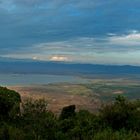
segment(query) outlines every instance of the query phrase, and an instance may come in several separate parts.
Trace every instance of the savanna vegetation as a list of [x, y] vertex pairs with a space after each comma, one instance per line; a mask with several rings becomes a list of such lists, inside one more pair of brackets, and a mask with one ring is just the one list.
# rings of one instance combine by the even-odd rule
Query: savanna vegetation
[[140, 100], [135, 100], [131, 101], [122, 96], [117, 96], [114, 102], [107, 104], [103, 105], [97, 113], [93, 114], [86, 110], [81, 110], [77, 112], [74, 110], [76, 109], [75, 105], [71, 105], [63, 108], [59, 116], [57, 116], [53, 113], [47, 110], [47, 101], [42, 99], [43, 100], [32, 100], [30, 99], [22, 103], [19, 93], [13, 91], [6, 88], [0, 87], [0, 140], [140, 140]]

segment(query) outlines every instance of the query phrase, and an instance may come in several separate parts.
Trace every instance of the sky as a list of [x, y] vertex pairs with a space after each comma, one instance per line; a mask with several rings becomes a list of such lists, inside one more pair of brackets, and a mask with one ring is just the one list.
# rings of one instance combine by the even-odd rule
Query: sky
[[140, 65], [140, 0], [0, 0], [0, 57], [6, 58], [27, 59], [39, 60], [48, 61], [61, 61], [77, 63], [107, 64], [120, 65]]

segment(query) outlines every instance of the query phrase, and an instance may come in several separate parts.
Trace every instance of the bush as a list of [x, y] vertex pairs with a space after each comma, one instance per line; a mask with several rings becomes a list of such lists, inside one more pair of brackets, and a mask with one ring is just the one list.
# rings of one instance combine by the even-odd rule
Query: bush
[[132, 131], [128, 132], [124, 130], [116, 131], [111, 130], [113, 129], [106, 129], [102, 131], [97, 133], [93, 138], [92, 140], [139, 140], [140, 138], [140, 134], [134, 133], [130, 132]]
[[140, 118], [140, 105], [139, 101], [129, 101], [123, 97], [119, 96], [116, 99], [115, 103], [103, 106], [100, 111], [100, 115], [102, 120], [105, 122], [106, 126], [108, 126], [114, 129], [118, 130], [123, 128], [135, 131], [140, 131], [140, 119], [137, 118]]
[[29, 100], [25, 101], [22, 105], [22, 111], [23, 109], [22, 116], [23, 124], [23, 129], [28, 135], [27, 139], [32, 139], [47, 140], [45, 139], [53, 140], [55, 139], [55, 135], [57, 127], [56, 117], [55, 117], [53, 113], [49, 112], [47, 109], [47, 104], [46, 100], [42, 99], [38, 99], [40, 100]]
[[67, 106], [63, 108], [61, 114], [60, 115], [60, 119], [65, 119], [75, 116], [75, 107], [76, 109], [75, 105], [69, 105], [71, 106]]
[[[140, 140], [140, 100], [133, 101], [129, 101], [122, 96], [118, 96], [115, 101], [116, 102], [106, 105], [104, 105], [97, 114], [93, 114], [86, 110], [80, 110], [79, 112], [75, 112], [75, 105], [71, 105], [63, 108], [61, 113], [59, 117], [56, 117], [54, 113], [47, 111], [47, 104], [46, 100], [40, 99], [42, 100], [28, 100], [22, 103], [22, 107], [21, 114], [17, 117], [16, 117], [20, 111], [19, 108], [19, 104], [21, 101], [20, 96], [17, 92], [0, 87], [0, 117], [1, 115], [0, 124], [0, 140]], [[14, 118], [15, 119], [10, 115], [13, 114]], [[7, 119], [4, 118], [9, 118]]]
[[19, 114], [20, 112], [20, 105], [21, 99], [19, 93], [16, 92], [12, 90], [10, 90], [4, 87], [0, 87], [0, 118], [3, 119], [9, 118], [11, 116], [12, 118]]

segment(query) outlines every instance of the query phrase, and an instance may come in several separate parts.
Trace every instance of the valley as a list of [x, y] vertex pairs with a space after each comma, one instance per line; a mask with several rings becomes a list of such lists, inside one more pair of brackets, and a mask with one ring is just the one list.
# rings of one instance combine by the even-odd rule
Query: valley
[[130, 79], [132, 78], [127, 79], [121, 78], [111, 78], [107, 79], [90, 79], [90, 82], [86, 83], [70, 83], [64, 82], [58, 83], [44, 84], [40, 85], [38, 84], [34, 85], [22, 86], [8, 86], [8, 88], [12, 89], [20, 93], [23, 101], [30, 98], [37, 99], [44, 98], [47, 100], [48, 104], [48, 109], [58, 114], [59, 114], [62, 108], [69, 105], [75, 104], [77, 108], [77, 110], [86, 109], [90, 111], [91, 112], [96, 112], [100, 107], [103, 103], [110, 103], [114, 100], [116, 96], [121, 95], [122, 95], [132, 100], [135, 99], [140, 99], [140, 81], [136, 79]]

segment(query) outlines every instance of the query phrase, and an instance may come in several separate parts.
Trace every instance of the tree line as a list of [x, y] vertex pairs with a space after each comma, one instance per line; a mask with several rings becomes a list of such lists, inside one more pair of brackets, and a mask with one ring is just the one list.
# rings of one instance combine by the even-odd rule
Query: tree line
[[75, 105], [71, 105], [63, 108], [59, 116], [57, 116], [53, 113], [47, 110], [47, 101], [42, 99], [38, 100], [32, 100], [30, 99], [23, 102], [21, 100], [20, 94], [12, 90], [10, 90], [4, 87], [0, 87], [0, 140], [140, 140], [140, 100], [135, 100], [131, 101], [126, 98], [122, 96], [116, 96], [115, 101], [109, 104], [102, 105], [102, 106], [97, 113], [91, 113], [86, 110], [81, 110], [77, 112], [75, 111], [76, 107]]

